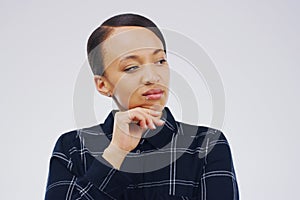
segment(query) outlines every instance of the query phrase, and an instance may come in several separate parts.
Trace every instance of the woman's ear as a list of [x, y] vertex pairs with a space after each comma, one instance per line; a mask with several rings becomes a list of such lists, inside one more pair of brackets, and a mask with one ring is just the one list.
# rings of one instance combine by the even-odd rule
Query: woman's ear
[[108, 97], [112, 96], [112, 94], [110, 89], [110, 85], [107, 79], [106, 78], [106, 77], [98, 75], [94, 75], [94, 79], [96, 87], [96, 88], [101, 94], [105, 96], [110, 96]]

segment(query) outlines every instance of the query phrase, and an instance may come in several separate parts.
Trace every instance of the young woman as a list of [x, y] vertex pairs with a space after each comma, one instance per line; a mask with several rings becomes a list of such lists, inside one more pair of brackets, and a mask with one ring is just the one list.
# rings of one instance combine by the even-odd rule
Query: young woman
[[104, 123], [89, 127], [68, 132], [61, 135], [56, 144], [51, 159], [45, 200], [106, 199], [172, 199], [231, 200], [240, 198], [229, 145], [222, 131], [208, 127], [186, 124], [175, 120], [170, 110], [166, 107], [169, 91], [169, 69], [167, 58], [165, 41], [161, 32], [153, 22], [142, 16], [134, 14], [121, 14], [107, 20], [90, 35], [87, 48], [89, 62], [94, 75], [94, 80], [97, 89], [101, 94], [112, 98], [120, 110], [111, 111]]

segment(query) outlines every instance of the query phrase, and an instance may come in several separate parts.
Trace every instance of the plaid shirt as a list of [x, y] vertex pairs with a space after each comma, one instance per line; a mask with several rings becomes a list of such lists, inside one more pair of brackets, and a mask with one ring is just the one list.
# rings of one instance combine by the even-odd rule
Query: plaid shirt
[[91, 127], [75, 130], [62, 134], [56, 143], [50, 162], [50, 166], [45, 198], [47, 200], [109, 200], [114, 199], [121, 200], [142, 199], [146, 200], [151, 199], [212, 200], [239, 200], [239, 192], [229, 144], [223, 133], [219, 130], [207, 127], [191, 125], [176, 121], [167, 107], [164, 107], [162, 118], [166, 123], [154, 130], [149, 130], [144, 134], [137, 147], [128, 154], [122, 164], [120, 170], [113, 168], [101, 155], [110, 142], [112, 136], [115, 111], [111, 111], [104, 123]]

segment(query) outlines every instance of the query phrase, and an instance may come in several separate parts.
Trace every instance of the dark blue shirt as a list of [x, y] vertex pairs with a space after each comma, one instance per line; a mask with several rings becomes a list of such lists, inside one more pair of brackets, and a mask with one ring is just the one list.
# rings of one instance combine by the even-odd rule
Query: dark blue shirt
[[212, 200], [239, 200], [238, 187], [229, 144], [223, 133], [219, 130], [207, 127], [191, 125], [176, 121], [167, 107], [165, 107], [161, 119], [165, 121], [164, 125], [154, 130], [149, 130], [144, 134], [136, 148], [127, 155], [119, 170], [112, 167], [102, 156], [104, 150], [108, 145], [112, 136], [115, 110], [110, 112], [104, 123], [89, 127], [70, 131], [61, 135], [55, 145], [51, 159], [45, 199], [50, 200], [73, 200], [77, 199], [96, 200], [116, 199], [121, 200], [151, 199]]

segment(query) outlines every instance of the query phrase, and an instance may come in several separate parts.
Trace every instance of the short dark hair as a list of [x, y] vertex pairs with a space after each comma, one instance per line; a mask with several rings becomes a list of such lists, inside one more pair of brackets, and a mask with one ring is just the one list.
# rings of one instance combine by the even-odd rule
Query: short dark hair
[[91, 68], [94, 75], [100, 75], [104, 72], [103, 59], [103, 55], [101, 51], [101, 43], [108, 38], [108, 37], [112, 32], [115, 27], [130, 26], [134, 26], [143, 27], [148, 29], [154, 33], [162, 42], [165, 53], [166, 53], [166, 44], [163, 36], [161, 32], [157, 26], [149, 19], [143, 16], [136, 14], [128, 13], [120, 14], [112, 17], [103, 22], [98, 28], [93, 31], [88, 40], [87, 44], [87, 48], [88, 60]]

